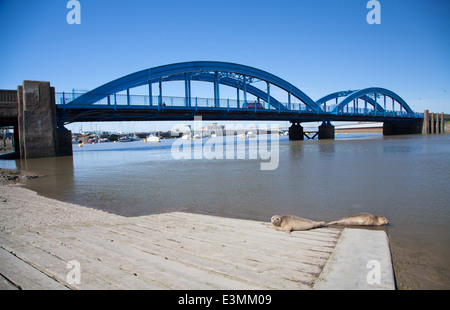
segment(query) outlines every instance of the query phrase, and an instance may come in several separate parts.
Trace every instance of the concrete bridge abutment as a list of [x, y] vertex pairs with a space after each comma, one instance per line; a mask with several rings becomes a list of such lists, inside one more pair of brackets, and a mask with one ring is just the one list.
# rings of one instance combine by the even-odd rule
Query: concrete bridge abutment
[[424, 122], [420, 119], [412, 119], [414, 120], [398, 121], [392, 121], [384, 122], [383, 125], [383, 135], [389, 136], [390, 135], [394, 135], [417, 134], [421, 134], [422, 130], [422, 122]]
[[18, 132], [20, 155], [21, 159], [62, 156], [72, 156], [71, 132], [63, 127], [58, 128], [56, 120], [55, 89], [51, 87], [49, 82], [33, 81], [24, 81], [23, 85], [19, 86], [17, 91], [18, 109]]

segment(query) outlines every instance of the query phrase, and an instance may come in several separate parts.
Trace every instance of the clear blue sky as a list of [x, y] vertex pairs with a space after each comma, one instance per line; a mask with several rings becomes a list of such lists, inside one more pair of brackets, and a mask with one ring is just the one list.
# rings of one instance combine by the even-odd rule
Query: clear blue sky
[[151, 67], [183, 61], [210, 60], [233, 62], [252, 66], [275, 74], [297, 86], [314, 100], [334, 91], [378, 86], [390, 89], [402, 96], [415, 111], [427, 110], [450, 113], [450, 0], [381, 0], [381, 25], [369, 25], [365, 19], [368, 12], [366, 0], [277, 1], [259, 0], [229, 0], [225, 1], [207, 0], [157, 0], [81, 0], [81, 25], [69, 25], [66, 21], [68, 0], [0, 0], [0, 89], [14, 89], [26, 79], [50, 81], [57, 91], [69, 91], [73, 89], [92, 89], [121, 76]]

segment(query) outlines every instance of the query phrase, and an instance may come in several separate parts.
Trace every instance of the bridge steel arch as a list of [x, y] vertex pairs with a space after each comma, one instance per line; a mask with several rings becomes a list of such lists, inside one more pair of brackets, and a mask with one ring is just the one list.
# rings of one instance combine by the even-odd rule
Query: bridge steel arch
[[[335, 99], [335, 104], [331, 112], [338, 114], [343, 112], [345, 107], [355, 100], [361, 99], [370, 104], [374, 107], [374, 111], [382, 113], [386, 113], [386, 97], [392, 98], [392, 102], [397, 102], [404, 111], [409, 114], [414, 114], [414, 112], [404, 100], [400, 96], [393, 92], [387, 89], [378, 87], [372, 87], [359, 90], [355, 90], [341, 91], [330, 94], [316, 101], [316, 104], [319, 106], [323, 105], [324, 107], [321, 109], [325, 110], [326, 103], [331, 100]], [[384, 96], [384, 108], [376, 100], [378, 95]], [[346, 97], [339, 102], [338, 101], [342, 97]], [[373, 95], [373, 98], [370, 96]]]
[[139, 71], [117, 79], [103, 85], [84, 94], [70, 102], [71, 105], [89, 105], [99, 101], [108, 96], [122, 91], [148, 84], [157, 83], [166, 81], [185, 80], [187, 85], [192, 80], [211, 82], [215, 83], [215, 100], [218, 100], [218, 84], [230, 86], [250, 93], [261, 99], [268, 101], [270, 105], [280, 110], [285, 111], [289, 109], [270, 95], [270, 90], [265, 92], [249, 84], [249, 81], [253, 78], [265, 81], [282, 89], [288, 93], [290, 98], [291, 95], [298, 99], [314, 112], [322, 112], [322, 110], [312, 99], [299, 89], [290, 83], [272, 74], [262, 70], [248, 66], [227, 62], [205, 61], [194, 61], [165, 65]]
[[[220, 80], [220, 84], [236, 88], [247, 92], [263, 100], [267, 101], [270, 96], [269, 104], [278, 110], [284, 111], [288, 111], [288, 108], [273, 97], [269, 94], [263, 91], [258, 88], [248, 84], [244, 88], [243, 82], [233, 78], [226, 77], [222, 77]], [[189, 80], [210, 82], [214, 83], [216, 78], [214, 73], [205, 72], [196, 74], [190, 76]], [[181, 81], [187, 79], [183, 74], [177, 74], [162, 79], [163, 82], [170, 81]]]

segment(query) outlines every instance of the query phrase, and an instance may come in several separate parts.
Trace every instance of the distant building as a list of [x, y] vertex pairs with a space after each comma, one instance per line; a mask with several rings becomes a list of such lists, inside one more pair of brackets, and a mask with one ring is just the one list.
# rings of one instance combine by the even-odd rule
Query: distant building
[[219, 136], [223, 136], [225, 131], [225, 126], [223, 125], [219, 125], [216, 123], [211, 123], [201, 128], [203, 135], [208, 137], [209, 136], [214, 135]]

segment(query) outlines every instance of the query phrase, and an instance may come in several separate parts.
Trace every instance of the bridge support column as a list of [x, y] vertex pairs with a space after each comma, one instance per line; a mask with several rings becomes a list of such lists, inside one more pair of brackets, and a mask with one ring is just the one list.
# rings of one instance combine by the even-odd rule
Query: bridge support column
[[436, 126], [435, 113], [431, 113], [430, 116], [431, 125], [430, 126], [430, 132], [431, 134], [435, 134], [436, 132]]
[[72, 156], [71, 132], [64, 128], [57, 129], [56, 120], [55, 89], [51, 87], [49, 82], [29, 81], [24, 81], [22, 86], [18, 86], [18, 121], [20, 153], [20, 157], [24, 159], [45, 157], [68, 156]]
[[61, 127], [56, 128], [56, 156], [71, 156], [73, 155], [72, 142], [72, 132], [63, 126], [59, 126]]
[[429, 110], [425, 110], [424, 113], [423, 125], [422, 130], [422, 134], [424, 135], [428, 135], [430, 132], [430, 123]]
[[420, 119], [413, 119], [415, 120], [399, 121], [394, 121], [384, 122], [383, 127], [383, 135], [397, 135], [414, 134], [418, 134], [422, 133], [423, 121]]
[[318, 136], [319, 140], [326, 139], [334, 139], [335, 137], [335, 127], [332, 125], [331, 125], [330, 121], [323, 121], [322, 125], [318, 127], [320, 128], [319, 129]]
[[441, 113], [436, 113], [436, 128], [435, 133], [438, 134], [443, 134], [443, 127], [444, 121], [443, 114]]
[[295, 141], [304, 140], [303, 127], [297, 122], [292, 122], [292, 124], [290, 128], [289, 129], [289, 139]]

